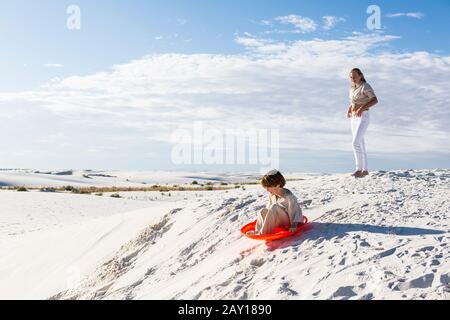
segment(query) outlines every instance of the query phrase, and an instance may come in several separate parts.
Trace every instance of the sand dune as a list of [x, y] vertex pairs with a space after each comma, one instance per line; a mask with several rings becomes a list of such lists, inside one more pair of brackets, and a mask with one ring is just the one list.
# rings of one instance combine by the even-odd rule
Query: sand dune
[[76, 187], [109, 187], [113, 186], [120, 187], [142, 187], [148, 184], [190, 184], [195, 180], [200, 183], [205, 182], [243, 182], [254, 181], [258, 176], [254, 174], [240, 173], [231, 173], [185, 172], [151, 171], [147, 172], [137, 171], [103, 171], [81, 170], [43, 171], [35, 170], [17, 169], [15, 170], [0, 170], [0, 187], [15, 186], [40, 187], [60, 187], [70, 185]]
[[[450, 299], [450, 251], [449, 192], [450, 170], [408, 170], [410, 171], [372, 172], [369, 177], [359, 180], [343, 175], [303, 176], [303, 180], [289, 182], [288, 186], [297, 196], [311, 222], [299, 237], [268, 243], [250, 240], [240, 235], [239, 228], [254, 218], [257, 211], [266, 205], [267, 195], [259, 186], [202, 194], [194, 193], [168, 201], [150, 201], [136, 200], [136, 194], [124, 194], [125, 199], [104, 198], [111, 206], [95, 204], [94, 196], [84, 196], [88, 204], [81, 212], [96, 212], [69, 220], [61, 219], [56, 225], [32, 232], [27, 229], [28, 219], [19, 220], [16, 226], [2, 226], [0, 241], [0, 297], [54, 299]], [[59, 207], [62, 216], [69, 216], [80, 208], [62, 206], [62, 202], [50, 202], [49, 207]], [[20, 202], [4, 191], [0, 195], [0, 208], [0, 214], [4, 214], [5, 202]], [[28, 213], [35, 219], [49, 222], [44, 209]], [[47, 193], [35, 193], [45, 203], [49, 198]], [[25, 230], [22, 234], [8, 234], [11, 228]], [[69, 194], [57, 194], [52, 197], [74, 197]], [[120, 202], [123, 209], [117, 209]], [[139, 207], [130, 208], [136, 203]]]

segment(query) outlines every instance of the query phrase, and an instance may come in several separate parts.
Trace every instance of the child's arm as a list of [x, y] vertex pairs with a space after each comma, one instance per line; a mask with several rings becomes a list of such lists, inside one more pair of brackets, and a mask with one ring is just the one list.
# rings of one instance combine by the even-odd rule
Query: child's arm
[[270, 208], [272, 204], [272, 197], [269, 193], [268, 199], [269, 197], [268, 202], [267, 208]]
[[291, 224], [290, 232], [295, 232], [298, 228], [299, 226], [303, 224], [303, 220], [302, 222], [296, 221]]
[[288, 214], [291, 220], [291, 225], [290, 232], [292, 232], [296, 231], [299, 225], [303, 224], [303, 215], [302, 210], [298, 203], [297, 199], [293, 195], [289, 197], [288, 206]]

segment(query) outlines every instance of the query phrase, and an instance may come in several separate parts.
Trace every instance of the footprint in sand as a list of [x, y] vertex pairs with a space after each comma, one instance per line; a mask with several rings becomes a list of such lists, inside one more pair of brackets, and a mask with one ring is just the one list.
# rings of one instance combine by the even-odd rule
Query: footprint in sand
[[342, 299], [348, 299], [357, 295], [354, 291], [355, 286], [344, 286], [339, 288], [333, 293], [334, 294], [330, 297], [333, 299], [339, 298]]
[[265, 262], [265, 260], [263, 259], [255, 259], [250, 262], [251, 267], [252, 266], [258, 268], [262, 266]]
[[219, 284], [219, 286], [224, 287], [225, 287], [231, 284], [233, 280], [233, 278], [229, 278], [229, 279]]
[[374, 297], [373, 293], [369, 293], [365, 295], [360, 298], [360, 300], [373, 300], [374, 298]]
[[313, 293], [312, 292], [312, 296], [317, 297], [321, 292], [321, 290], [319, 290]]
[[424, 252], [431, 251], [436, 248], [433, 246], [427, 246], [425, 247], [424, 247], [420, 249], [419, 249], [415, 252]]
[[290, 288], [290, 283], [286, 281], [282, 283], [280, 288], [278, 289], [278, 293], [290, 295], [288, 296], [298, 296], [299, 294], [298, 292]]
[[450, 284], [450, 273], [445, 273], [440, 276], [440, 280], [441, 284], [445, 286], [449, 286]]
[[394, 285], [392, 289], [395, 291], [405, 291], [411, 289], [418, 289], [416, 288], [424, 289], [432, 286], [432, 285], [434, 278], [434, 274], [430, 273], [430, 274], [425, 275], [415, 279], [398, 283], [398, 284]]
[[439, 260], [437, 259], [432, 259], [431, 263], [430, 261], [430, 266], [437, 266], [441, 264]]

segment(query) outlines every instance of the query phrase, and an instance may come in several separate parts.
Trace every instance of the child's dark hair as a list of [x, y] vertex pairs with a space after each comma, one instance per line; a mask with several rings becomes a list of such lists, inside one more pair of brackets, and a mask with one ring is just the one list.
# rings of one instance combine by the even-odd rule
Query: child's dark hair
[[271, 187], [279, 187], [283, 188], [286, 184], [286, 181], [282, 174], [278, 171], [274, 170], [263, 176], [261, 180], [261, 185], [266, 188]]

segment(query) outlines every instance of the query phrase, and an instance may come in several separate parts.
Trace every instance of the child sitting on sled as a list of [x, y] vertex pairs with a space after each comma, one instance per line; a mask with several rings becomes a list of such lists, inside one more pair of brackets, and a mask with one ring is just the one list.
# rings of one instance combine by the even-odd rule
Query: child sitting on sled
[[272, 170], [263, 177], [261, 181], [262, 186], [269, 192], [269, 201], [268, 206], [259, 212], [255, 229], [252, 233], [258, 235], [271, 234], [275, 232], [275, 228], [280, 228], [289, 229], [290, 232], [295, 232], [300, 225], [304, 223], [302, 211], [298, 203], [297, 199], [291, 191], [285, 188], [286, 181], [282, 174], [277, 170]]

